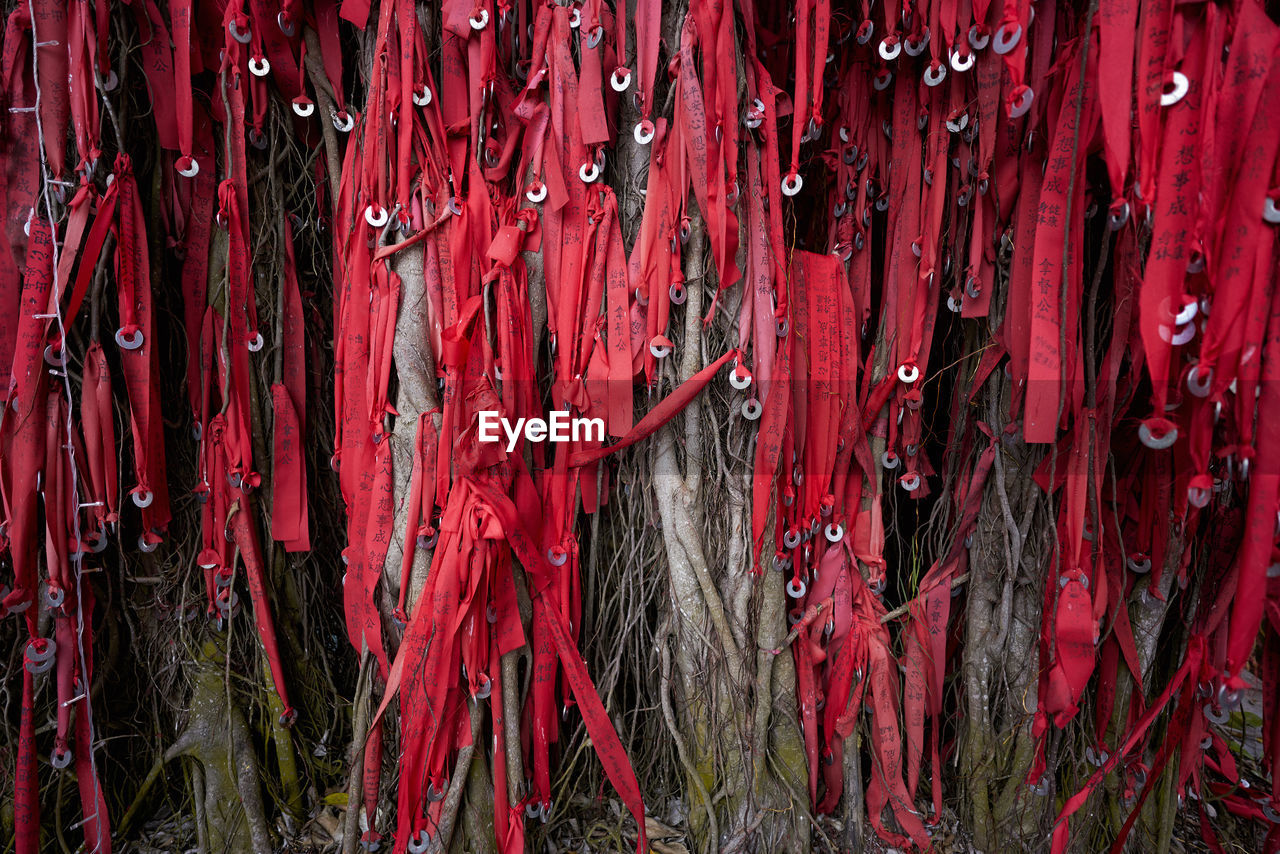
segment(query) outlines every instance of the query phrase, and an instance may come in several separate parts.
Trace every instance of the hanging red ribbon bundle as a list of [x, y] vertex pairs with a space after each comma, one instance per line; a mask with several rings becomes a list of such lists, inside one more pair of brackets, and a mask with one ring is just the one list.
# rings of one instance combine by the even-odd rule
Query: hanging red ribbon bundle
[[[1054, 445], [1039, 471], [1039, 486], [1058, 500], [1057, 545], [1044, 590], [1035, 735], [1070, 724], [1091, 684], [1102, 693], [1093, 752], [1133, 762], [1147, 725], [1131, 715], [1125, 749], [1105, 743], [1120, 656], [1142, 684], [1127, 608], [1112, 604], [1141, 589], [1144, 603], [1163, 596], [1162, 571], [1173, 571], [1185, 589], [1189, 539], [1231, 477], [1246, 477], [1255, 535], [1225, 570], [1233, 592], [1196, 631], [1218, 652], [1204, 661], [1212, 717], [1245, 687], [1239, 675], [1257, 636], [1276, 533], [1276, 492], [1259, 465], [1266, 384], [1265, 315], [1236, 301], [1252, 293], [1255, 307], [1271, 303], [1274, 248], [1267, 226], [1276, 153], [1265, 108], [1277, 27], [1251, 2], [1232, 9], [1104, 2], [1097, 16], [1064, 15], [1052, 5], [941, 3], [894, 6], [835, 30], [836, 49], [827, 55], [823, 3], [800, 5], [791, 19], [765, 6], [747, 17], [747, 50], [756, 55], [753, 21], [785, 34], [786, 51], [770, 53], [757, 77], [794, 71], [789, 167], [780, 194], [803, 200], [806, 180], [827, 188], [816, 207], [830, 212], [826, 259], [790, 251], [786, 322], [772, 379], [792, 400], [766, 399], [756, 457], [754, 531], [759, 552], [769, 524], [777, 531], [770, 564], [786, 573], [796, 621], [810, 604], [837, 596], [834, 620], [803, 632], [795, 647], [801, 717], [813, 770], [841, 749], [837, 718], [860, 701], [861, 691], [819, 720], [811, 704], [849, 692], [847, 648], [860, 616], [841, 619], [844, 586], [855, 565], [876, 593], [885, 589], [883, 484], [925, 499], [934, 470], [924, 452], [931, 345], [942, 304], [966, 320], [1002, 311], [972, 387], [976, 393], [1006, 352], [1014, 391], [1009, 438]], [[910, 833], [926, 718], [931, 722], [934, 816], [941, 810], [939, 731], [943, 675], [949, 671], [947, 582], [960, 576], [995, 444], [982, 452], [951, 502], [962, 511], [947, 555], [910, 589], [901, 639], [905, 691], [874, 729], [894, 745], [901, 726], [906, 752], [905, 800], [894, 800], [900, 766], [896, 757], [879, 764], [867, 799], [873, 822], [886, 804]], [[1086, 388], [1086, 272], [1083, 247], [1101, 199], [1114, 259], [1116, 322], [1095, 390]], [[846, 417], [832, 417], [829, 365], [856, 367], [871, 341], [865, 321], [879, 319], [881, 352], [837, 382]], [[840, 774], [810, 772], [819, 811], [833, 810], [840, 796]], [[1132, 496], [1120, 531], [1094, 521], [1116, 494]], [[1129, 401], [1149, 381], [1153, 416], [1134, 424]], [[745, 111], [747, 128], [770, 127], [763, 95]], [[849, 343], [833, 351], [822, 321], [840, 317]], [[845, 542], [852, 558], [839, 561], [818, 535], [820, 529]], [[1110, 185], [1092, 185], [1091, 155], [1102, 151]], [[1173, 715], [1191, 733], [1200, 714], [1190, 698]], [[1229, 268], [1219, 240], [1239, 203]], [[1136, 131], [1129, 128], [1129, 82], [1138, 70]], [[831, 147], [805, 164], [804, 146], [824, 137]], [[1197, 762], [1184, 758], [1179, 784], [1200, 779]], [[1148, 32], [1135, 57], [1125, 21]], [[1257, 151], [1245, 157], [1240, 141], [1252, 123]], [[1042, 753], [1028, 776], [1039, 791], [1045, 767]], [[857, 524], [822, 526], [852, 510]], [[752, 230], [766, 247], [764, 222], [754, 218]], [[867, 440], [885, 450], [872, 460]], [[1010, 272], [1001, 288], [997, 262]], [[835, 263], [839, 277], [818, 272]], [[1237, 394], [1256, 385], [1261, 396]]]

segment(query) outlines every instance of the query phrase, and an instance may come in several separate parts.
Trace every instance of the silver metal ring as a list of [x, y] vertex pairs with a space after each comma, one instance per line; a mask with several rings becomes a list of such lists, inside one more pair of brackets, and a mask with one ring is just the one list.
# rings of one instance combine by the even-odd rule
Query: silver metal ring
[[906, 492], [912, 492], [919, 488], [920, 482], [920, 475], [917, 473], [910, 473], [903, 476], [899, 480], [899, 484]]
[[46, 586], [44, 593], [45, 602], [49, 608], [58, 608], [62, 606], [66, 599], [66, 592], [62, 587]]
[[132, 335], [126, 335], [124, 328], [119, 328], [115, 334], [115, 340], [118, 346], [126, 350], [132, 351], [140, 348], [145, 340], [141, 329], [135, 329]]
[[744, 418], [750, 421], [754, 421], [759, 419], [762, 413], [762, 406], [756, 398], [750, 398], [743, 402], [740, 411]]
[[784, 195], [790, 197], [794, 197], [799, 193], [803, 186], [803, 179], [798, 173], [790, 173], [783, 177], [781, 183], [781, 190]]
[[389, 217], [387, 210], [383, 207], [379, 205], [368, 205], [364, 212], [364, 218], [369, 225], [375, 228], [381, 228], [387, 224]]
[[1152, 432], [1150, 428], [1146, 423], [1141, 423], [1138, 429], [1139, 438], [1143, 445], [1149, 449], [1158, 450], [1168, 449], [1176, 442], [1178, 435], [1177, 427], [1172, 427], [1162, 435], [1157, 437]]
[[1117, 231], [1128, 221], [1130, 214], [1130, 206], [1126, 200], [1121, 200], [1120, 205], [1113, 205], [1108, 214], [1108, 228], [1112, 231]]
[[905, 384], [909, 385], [915, 383], [919, 376], [919, 369], [915, 364], [905, 363], [898, 368], [897, 375], [899, 380]]
[[610, 79], [611, 88], [618, 93], [625, 92], [630, 86], [632, 79], [631, 71], [627, 68], [621, 67], [615, 69], [612, 73]]
[[1007, 54], [1015, 48], [1021, 39], [1023, 32], [1022, 26], [1013, 22], [1011, 30], [1010, 24], [1003, 24], [995, 31], [992, 47], [993, 51], [1001, 56]]
[[38, 638], [32, 640], [27, 644], [24, 655], [25, 660], [24, 665], [27, 671], [34, 674], [39, 674], [47, 671], [53, 666], [56, 656], [57, 645], [53, 638]]
[[744, 390], [750, 386], [752, 382], [752, 376], [749, 371], [740, 377], [736, 369], [730, 375], [730, 383], [732, 387], [738, 390]]
[[233, 18], [228, 23], [228, 30], [234, 40], [241, 44], [248, 44], [251, 39], [251, 32], [248, 30], [242, 33], [238, 29], [235, 19]]
[[420, 90], [416, 90], [412, 95], [412, 100], [415, 105], [421, 107], [428, 106], [432, 100], [432, 94], [430, 89], [425, 83]]
[[282, 34], [289, 38], [293, 38], [296, 34], [296, 23], [289, 18], [283, 10], [277, 14], [277, 24]]
[[844, 538], [844, 529], [842, 524], [835, 523], [826, 525], [824, 531], [824, 535], [827, 540], [832, 543], [838, 543]]
[[138, 536], [138, 546], [139, 550], [145, 553], [153, 553], [158, 547], [159, 543], [151, 543], [147, 541], [145, 534], [143, 534]]
[[553, 546], [547, 550], [547, 560], [553, 566], [562, 566], [568, 561], [568, 551], [558, 546]]
[[72, 754], [69, 748], [63, 747], [55, 747], [50, 756], [50, 763], [53, 768], [61, 770], [66, 768], [71, 764], [72, 758]]
[[593, 183], [599, 178], [600, 170], [595, 162], [589, 162], [581, 165], [578, 173], [581, 180], [585, 183]]
[[1160, 100], [1161, 106], [1168, 107], [1178, 103], [1187, 93], [1189, 89], [1189, 81], [1185, 74], [1176, 70], [1171, 73], [1170, 78], [1163, 88]]
[[268, 75], [271, 67], [269, 61], [264, 57], [251, 57], [248, 62], [248, 67], [252, 75], [259, 77], [264, 77]]
[[655, 129], [652, 122], [646, 119], [641, 121], [636, 124], [633, 130], [633, 136], [636, 142], [641, 145], [648, 145], [653, 139], [655, 135]]
[[526, 192], [526, 198], [532, 203], [536, 204], [544, 201], [547, 195], [547, 189], [544, 183], [538, 182], [534, 182]]
[[869, 19], [863, 21], [859, 27], [855, 38], [858, 44], [863, 45], [868, 44], [874, 35], [874, 22]]
[[432, 838], [429, 832], [425, 828], [409, 840], [407, 846], [407, 851], [411, 854], [424, 854], [429, 849]]
[[485, 29], [490, 21], [490, 16], [487, 9], [481, 8], [477, 13], [473, 13], [469, 18], [469, 23], [472, 29], [478, 31]]
[[926, 70], [923, 75], [923, 79], [926, 85], [930, 87], [935, 87], [943, 82], [947, 75], [946, 66], [940, 62], [934, 60]]
[[251, 352], [258, 352], [262, 350], [265, 342], [261, 332], [256, 332], [247, 340], [247, 349]]
[[971, 26], [968, 32], [968, 40], [971, 47], [976, 51], [985, 50], [990, 41], [991, 37], [989, 33], [985, 32], [978, 24]]
[[1225, 710], [1219, 708], [1215, 708], [1212, 703], [1206, 703], [1203, 708], [1204, 717], [1215, 725], [1221, 725], [1225, 723], [1229, 720], [1230, 714]]
[[1176, 313], [1172, 310], [1169, 298], [1166, 298], [1162, 303], [1163, 314], [1172, 320], [1176, 326], [1182, 326], [1192, 321], [1198, 312], [1199, 308], [1198, 302], [1193, 299], [1186, 301]]
[[893, 73], [887, 69], [882, 69], [873, 79], [873, 88], [877, 91], [884, 91], [892, 83], [893, 77]]
[[144, 508], [148, 507], [153, 503], [154, 495], [150, 489], [145, 489], [141, 491], [132, 493], [132, 499], [135, 505], [140, 508]]
[[345, 111], [340, 112], [334, 112], [331, 118], [335, 129], [341, 132], [346, 133], [350, 132], [354, 127], [355, 122], [354, 117]]
[[679, 283], [672, 283], [669, 288], [669, 296], [670, 302], [676, 305], [683, 305], [687, 299], [687, 292], [685, 287]]
[[1201, 374], [1199, 365], [1192, 365], [1188, 372], [1187, 379], [1187, 386], [1190, 393], [1197, 397], [1202, 398], [1207, 397], [1211, 389], [1212, 377], [1212, 369], [1206, 370]]
[[[195, 177], [199, 172], [200, 167], [198, 161], [193, 157], [188, 155], [179, 158], [175, 165], [176, 171], [181, 175], [188, 178]], [[184, 161], [186, 162], [186, 166], [183, 166]]]
[[1158, 331], [1162, 340], [1175, 346], [1183, 346], [1193, 339], [1196, 331], [1195, 325], [1191, 322], [1182, 326], [1171, 329], [1168, 325], [1162, 324], [1158, 325]]
[[96, 531], [91, 533], [87, 541], [88, 546], [90, 551], [95, 554], [103, 552], [109, 544], [106, 535], [101, 531]]
[[1009, 104], [1009, 114], [1011, 118], [1017, 118], [1021, 117], [1027, 113], [1032, 105], [1034, 98], [1034, 92], [1029, 86], [1023, 85], [1013, 92]]
[[881, 41], [878, 48], [878, 52], [881, 59], [887, 62], [895, 60], [900, 54], [902, 49], [902, 45], [897, 35], [892, 33]]
[[900, 459], [896, 453], [890, 450], [886, 450], [882, 455], [881, 460], [882, 467], [891, 471], [896, 469], [900, 464]]
[[797, 585], [797, 579], [793, 579], [789, 580], [786, 586], [787, 595], [791, 598], [796, 599], [801, 599], [807, 594], [807, 585], [803, 580], [799, 580]]
[[492, 690], [492, 681], [486, 674], [480, 674], [478, 679], [482, 680], [481, 687], [477, 690], [473, 696], [475, 700], [482, 700], [487, 699], [491, 696]]
[[1264, 199], [1263, 213], [1262, 216], [1265, 221], [1272, 224], [1280, 224], [1280, 207], [1277, 206], [1276, 200], [1269, 196]]
[[1150, 557], [1140, 553], [1128, 558], [1126, 562], [1129, 569], [1137, 574], [1145, 574], [1151, 571], [1152, 566], [1152, 562]]
[[903, 47], [907, 54], [912, 57], [917, 57], [921, 55], [930, 42], [931, 36], [928, 27], [923, 27], [922, 34], [920, 41], [914, 41], [909, 35], [903, 42]]
[[951, 68], [958, 73], [966, 72], [971, 69], [975, 62], [975, 55], [971, 52], [963, 51], [953, 48], [949, 57]]
[[657, 359], [662, 359], [666, 357], [670, 354], [671, 350], [669, 346], [659, 343], [656, 340], [650, 343], [650, 353]]
[[418, 548], [427, 549], [433, 548], [438, 540], [438, 532], [433, 532], [429, 535], [423, 534], [419, 534], [416, 539], [416, 544]]

